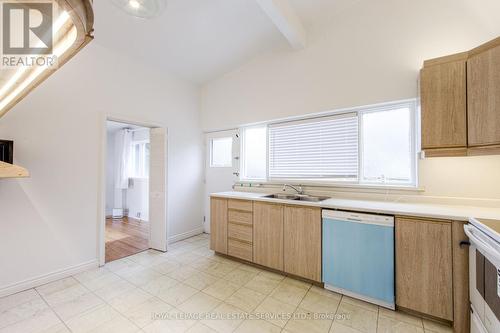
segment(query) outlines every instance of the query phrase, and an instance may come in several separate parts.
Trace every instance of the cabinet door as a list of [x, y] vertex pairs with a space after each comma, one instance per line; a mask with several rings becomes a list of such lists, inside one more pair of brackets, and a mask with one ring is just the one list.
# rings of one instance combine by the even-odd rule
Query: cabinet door
[[500, 45], [481, 53], [473, 55], [468, 61], [467, 66], [468, 73], [467, 77], [468, 83], [467, 87], [468, 91], [468, 140], [469, 146], [496, 145], [500, 144]]
[[396, 218], [396, 304], [401, 307], [436, 317], [453, 321], [452, 259], [451, 221], [432, 221], [408, 218]]
[[284, 272], [319, 282], [321, 281], [321, 256], [321, 209], [317, 208], [297, 207], [285, 206], [284, 229], [285, 233], [284, 248]]
[[422, 149], [467, 147], [466, 110], [466, 63], [465, 58], [461, 60], [427, 66], [422, 69], [420, 86], [421, 90], [421, 97]]
[[453, 324], [454, 328], [454, 333], [469, 333], [470, 323], [469, 276], [469, 247], [459, 245], [463, 241], [469, 241], [464, 231], [464, 225], [468, 222], [458, 221], [454, 221], [452, 227], [452, 233], [453, 269], [453, 284], [454, 316], [454, 320]]
[[228, 220], [227, 216], [228, 212], [228, 203], [227, 199], [215, 198], [211, 198], [211, 219], [210, 223], [211, 232], [210, 236], [211, 236], [210, 248], [216, 252], [227, 254], [227, 236]]
[[253, 247], [253, 252], [254, 262], [258, 264], [278, 270], [283, 270], [283, 240], [284, 236], [283, 219], [283, 206], [281, 205], [256, 202], [254, 204]]

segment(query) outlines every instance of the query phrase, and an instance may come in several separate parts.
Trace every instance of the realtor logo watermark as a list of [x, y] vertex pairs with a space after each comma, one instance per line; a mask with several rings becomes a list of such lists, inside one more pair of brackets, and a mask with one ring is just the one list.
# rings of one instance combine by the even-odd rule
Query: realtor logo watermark
[[0, 68], [17, 68], [23, 66], [31, 67], [40, 66], [45, 66], [51, 68], [57, 66], [57, 57], [53, 52], [53, 41], [54, 37], [53, 24], [54, 12], [53, 3], [41, 1], [29, 1], [24, 2], [8, 0], [0, 0], [2, 24], [1, 25], [1, 52], [1, 57]]

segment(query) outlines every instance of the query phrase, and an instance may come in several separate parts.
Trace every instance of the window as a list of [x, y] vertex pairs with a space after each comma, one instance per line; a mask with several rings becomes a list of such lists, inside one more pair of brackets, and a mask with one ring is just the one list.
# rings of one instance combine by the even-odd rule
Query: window
[[295, 181], [337, 182], [366, 185], [372, 184], [416, 186], [415, 113], [415, 101], [411, 100], [371, 107], [360, 108], [325, 116], [292, 121], [265, 124], [258, 127], [242, 128], [242, 180]]
[[226, 137], [222, 138], [216, 138], [211, 140], [210, 167], [232, 167], [232, 151], [233, 141], [232, 137]]
[[316, 179], [321, 178], [335, 180], [356, 180], [358, 172], [358, 126], [357, 113], [283, 123], [269, 126], [269, 179]]
[[130, 169], [130, 178], [149, 178], [149, 170], [150, 148], [150, 143], [148, 142], [135, 141], [131, 145], [130, 161], [129, 165]]
[[413, 171], [412, 164], [414, 160], [412, 157], [414, 151], [413, 147], [412, 132], [412, 113], [410, 108], [406, 107], [381, 111], [362, 113], [362, 144], [363, 150], [362, 155], [362, 166], [363, 182], [388, 183], [399, 184], [397, 183], [407, 184], [413, 182]]
[[267, 153], [267, 126], [260, 126], [258, 127], [250, 127], [242, 129], [242, 150], [245, 152], [242, 156], [242, 161], [241, 165], [243, 178], [256, 180], [257, 179], [265, 180], [267, 173]]

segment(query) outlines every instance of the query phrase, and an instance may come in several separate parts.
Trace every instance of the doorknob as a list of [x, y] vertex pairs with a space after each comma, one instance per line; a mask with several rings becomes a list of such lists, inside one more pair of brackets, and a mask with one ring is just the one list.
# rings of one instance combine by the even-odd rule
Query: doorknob
[[240, 173], [238, 172], [233, 172], [233, 176], [234, 175], [238, 177]]

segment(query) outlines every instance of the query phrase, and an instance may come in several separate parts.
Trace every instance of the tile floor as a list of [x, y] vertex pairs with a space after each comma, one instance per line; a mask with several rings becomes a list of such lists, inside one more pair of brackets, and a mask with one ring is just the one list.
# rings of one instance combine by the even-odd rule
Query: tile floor
[[437, 333], [452, 332], [451, 328], [385, 309], [327, 291], [311, 285], [214, 255], [208, 248], [208, 235], [200, 235], [171, 245], [169, 253], [148, 251], [110, 263], [103, 267], [0, 299], [0, 333], [11, 332], [42, 332], [46, 333], [79, 332], [218, 332], [257, 333], [262, 332], [317, 333], [391, 333]]

